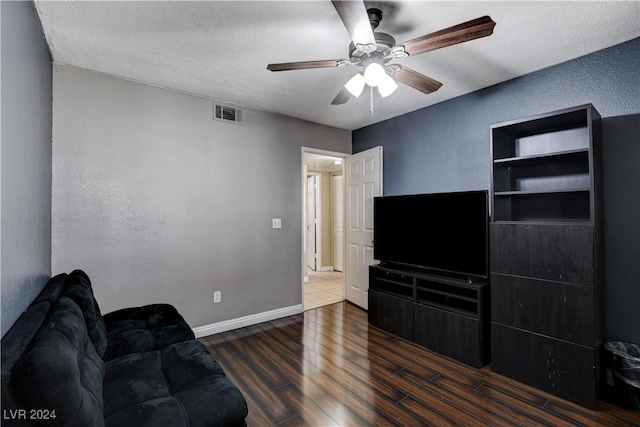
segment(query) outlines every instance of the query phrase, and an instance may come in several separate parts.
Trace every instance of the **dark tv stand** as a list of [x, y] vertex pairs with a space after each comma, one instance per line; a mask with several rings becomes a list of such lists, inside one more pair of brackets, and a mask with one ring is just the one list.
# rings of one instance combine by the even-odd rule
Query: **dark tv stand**
[[397, 335], [437, 352], [448, 356], [475, 367], [481, 367], [489, 362], [489, 353], [488, 282], [455, 274], [449, 274], [392, 264], [384, 263], [369, 267], [369, 298], [368, 315], [370, 324]]

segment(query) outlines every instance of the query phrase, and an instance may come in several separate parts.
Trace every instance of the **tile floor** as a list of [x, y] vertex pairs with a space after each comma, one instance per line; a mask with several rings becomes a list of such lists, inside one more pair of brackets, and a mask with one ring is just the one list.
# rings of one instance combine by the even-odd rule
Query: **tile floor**
[[329, 272], [322, 272], [308, 271], [309, 281], [304, 284], [304, 310], [312, 309], [342, 301], [344, 300], [344, 290], [343, 273], [335, 271]]

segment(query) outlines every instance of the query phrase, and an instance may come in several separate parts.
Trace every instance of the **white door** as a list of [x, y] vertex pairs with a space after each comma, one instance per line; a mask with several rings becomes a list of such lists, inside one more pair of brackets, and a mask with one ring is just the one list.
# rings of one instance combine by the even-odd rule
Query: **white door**
[[363, 308], [368, 310], [368, 266], [374, 263], [373, 252], [373, 198], [382, 195], [382, 147], [376, 147], [346, 158], [346, 258], [347, 300]]
[[344, 217], [344, 181], [342, 175], [333, 175], [332, 180], [332, 195], [333, 217], [333, 262], [334, 270], [342, 272], [344, 267], [343, 266], [344, 229], [343, 231]]
[[316, 215], [316, 181], [317, 177], [314, 175], [307, 175], [307, 222], [306, 226], [307, 228], [307, 263], [310, 269], [316, 271], [316, 222], [317, 224]]

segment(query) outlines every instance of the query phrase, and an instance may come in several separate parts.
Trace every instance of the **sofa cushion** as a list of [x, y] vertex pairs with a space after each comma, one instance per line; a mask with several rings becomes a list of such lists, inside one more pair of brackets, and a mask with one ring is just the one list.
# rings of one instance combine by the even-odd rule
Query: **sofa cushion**
[[122, 309], [105, 315], [104, 320], [106, 325], [107, 339], [107, 349], [104, 359], [109, 360], [128, 354], [152, 350], [156, 350], [171, 344], [195, 339], [194, 333], [184, 319], [173, 306], [166, 304], [154, 304], [141, 307]]
[[97, 301], [95, 300], [89, 277], [82, 270], [75, 270], [70, 274], [66, 280], [66, 286], [63, 295], [69, 297], [79, 306], [83, 313], [86, 326], [89, 335], [99, 356], [104, 357], [107, 347], [106, 326], [101, 314]]
[[55, 411], [56, 424], [66, 426], [99, 426], [104, 424], [103, 415], [103, 388], [104, 362], [97, 354], [93, 345], [87, 334], [84, 318], [80, 309], [70, 298], [62, 297], [56, 307], [45, 322], [28, 349], [17, 362], [12, 373], [12, 384], [29, 408]]
[[176, 426], [224, 426], [243, 425], [247, 412], [246, 402], [238, 389], [230, 382], [217, 362], [212, 358], [203, 344], [194, 340], [170, 345], [159, 350], [127, 355], [112, 360], [106, 363], [106, 372], [104, 380], [104, 405], [105, 425], [110, 426], [119, 426], [124, 425], [147, 426], [167, 425]]

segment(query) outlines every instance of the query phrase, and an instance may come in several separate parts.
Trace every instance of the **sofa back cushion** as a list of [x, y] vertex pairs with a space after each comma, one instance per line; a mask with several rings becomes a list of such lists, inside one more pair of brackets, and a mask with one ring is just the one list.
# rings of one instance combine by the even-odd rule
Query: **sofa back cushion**
[[51, 278], [46, 284], [39, 294], [31, 304], [31, 305], [35, 305], [44, 302], [48, 302], [54, 304], [56, 304], [60, 297], [66, 285], [66, 280], [68, 276], [66, 273], [61, 273]]
[[48, 318], [34, 339], [30, 347], [17, 362], [12, 373], [12, 383], [29, 409], [45, 409], [55, 412], [56, 424], [64, 426], [103, 426], [103, 381], [105, 369], [104, 362], [98, 355], [87, 333], [84, 317], [80, 308], [70, 298], [62, 297], [57, 306]]
[[[18, 319], [8, 332], [2, 337], [1, 344], [1, 360], [0, 365], [1, 369], [2, 395], [1, 399], [3, 415], [7, 413], [12, 414], [18, 414], [20, 410], [24, 410], [26, 406], [18, 392], [16, 391], [12, 377], [12, 373], [14, 366], [27, 349], [40, 328], [47, 319], [52, 304], [47, 301], [43, 301], [37, 304], [32, 304]], [[18, 420], [16, 416], [3, 417], [3, 421], [2, 425], [28, 425], [25, 420]]]
[[[26, 420], [20, 420], [16, 414], [20, 414], [20, 410], [26, 406], [16, 391], [11, 377], [14, 366], [27, 349], [57, 302], [64, 289], [67, 274], [63, 273], [50, 279], [36, 298], [3, 337], [0, 346], [1, 350], [1, 360], [0, 364], [1, 370], [3, 424], [13, 425], [27, 425]], [[14, 416], [5, 417], [6, 413]]]
[[106, 326], [102, 316], [97, 302], [94, 297], [90, 279], [82, 270], [74, 270], [68, 277], [66, 281], [66, 288], [63, 295], [72, 299], [80, 308], [83, 314], [88, 334], [99, 356], [103, 358], [107, 348], [107, 341]]

